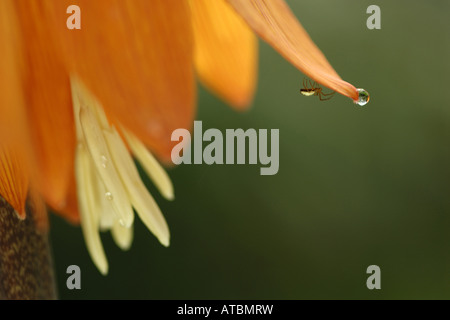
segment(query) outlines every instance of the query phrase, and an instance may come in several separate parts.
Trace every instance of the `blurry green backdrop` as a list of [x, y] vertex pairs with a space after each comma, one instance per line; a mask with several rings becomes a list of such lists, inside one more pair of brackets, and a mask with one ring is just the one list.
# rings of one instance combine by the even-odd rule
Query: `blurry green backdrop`
[[[129, 299], [204, 299], [421, 298], [450, 298], [450, 95], [450, 42], [449, 1], [392, 1], [332, 0], [301, 1], [288, 1], [297, 17], [340, 75], [349, 82], [370, 92], [372, 101], [364, 107], [355, 106], [348, 98], [336, 95], [330, 100], [322, 102], [316, 97], [305, 97], [299, 94], [303, 75], [261, 41], [259, 86], [253, 106], [247, 113], [237, 113], [203, 89], [199, 88], [199, 107], [197, 119], [202, 120], [204, 128], [280, 128], [280, 170], [276, 176], [259, 176], [259, 165], [184, 165], [168, 170], [175, 186], [176, 200], [170, 203], [162, 199], [148, 180], [148, 184], [167, 219], [171, 230], [171, 247], [163, 248], [137, 218], [135, 225], [135, 240], [129, 252], [123, 252], [115, 246], [109, 233], [101, 235], [110, 265], [109, 276], [102, 277], [89, 258], [80, 229], [53, 215], [51, 219], [51, 238], [61, 299]], [[82, 289], [71, 291], [66, 288], [66, 267], [72, 264], [80, 265], [82, 274]], [[366, 9], [371, 3], [381, 6], [382, 30], [368, 30]], [[381, 267], [381, 290], [366, 289], [366, 268], [373, 263]]]

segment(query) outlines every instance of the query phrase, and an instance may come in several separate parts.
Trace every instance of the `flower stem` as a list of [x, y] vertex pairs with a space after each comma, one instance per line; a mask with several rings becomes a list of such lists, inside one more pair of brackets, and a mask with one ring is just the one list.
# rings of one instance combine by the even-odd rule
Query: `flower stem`
[[0, 196], [0, 299], [56, 299], [56, 289], [52, 261], [48, 239], [48, 233], [39, 231], [33, 217], [32, 208], [28, 208], [27, 217], [24, 221], [19, 219], [15, 213], [13, 208]]

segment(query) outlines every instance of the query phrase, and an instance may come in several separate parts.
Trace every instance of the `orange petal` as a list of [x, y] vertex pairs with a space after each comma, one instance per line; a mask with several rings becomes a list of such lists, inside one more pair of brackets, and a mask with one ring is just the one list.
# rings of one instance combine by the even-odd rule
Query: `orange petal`
[[0, 195], [13, 207], [20, 218], [24, 219], [26, 215], [25, 208], [25, 204], [27, 196], [28, 186], [28, 172], [20, 156], [15, 152], [1, 147], [0, 154]]
[[20, 37], [17, 17], [15, 14], [14, 5], [12, 0], [0, 1], [0, 141], [4, 147], [6, 145], [16, 145], [20, 148], [20, 144], [26, 137], [26, 128], [23, 95], [23, 91], [21, 86], [20, 69], [22, 61], [21, 52], [22, 54], [22, 43], [19, 41]]
[[63, 63], [57, 53], [57, 45], [50, 36], [53, 31], [45, 21], [45, 14], [40, 1], [16, 0], [15, 4], [20, 17], [20, 22], [24, 44], [24, 84], [27, 113], [29, 121], [33, 147], [37, 164], [37, 185], [49, 205], [58, 211], [63, 207], [68, 187], [69, 181], [74, 169], [74, 158], [75, 136], [69, 77]]
[[200, 79], [203, 83], [227, 102], [239, 109], [247, 107], [253, 98], [257, 80], [258, 46], [257, 40], [252, 31], [241, 17], [223, 0], [190, 0], [195, 44], [195, 66]]
[[[135, 0], [131, 1], [117, 0], [65, 0], [51, 1], [40, 1], [48, 11], [60, 44], [69, 67], [97, 97], [101, 102], [107, 114], [113, 122], [122, 124], [161, 155], [169, 159], [172, 145], [171, 134], [174, 129], [192, 127], [195, 98], [195, 83], [193, 67], [192, 29], [188, 4], [184, 1], [174, 0]], [[81, 9], [81, 30], [69, 30], [64, 26], [67, 18], [66, 8], [72, 4], [77, 4]]]
[[64, 208], [61, 209], [60, 214], [64, 216], [70, 223], [75, 224], [79, 224], [80, 222], [80, 217], [78, 207], [77, 189], [76, 186], [75, 178], [74, 174], [73, 174], [70, 182]]
[[47, 210], [44, 200], [41, 196], [38, 191], [35, 187], [30, 187], [29, 196], [29, 205], [32, 207], [31, 212], [35, 218], [37, 228], [42, 232], [48, 231], [49, 225]]
[[21, 46], [16, 15], [14, 9], [12, 0], [1, 0], [0, 5], [0, 116], [0, 194], [16, 211], [21, 218], [25, 218], [25, 203], [27, 195], [28, 183], [28, 177], [26, 149], [26, 124], [23, 109], [22, 91], [19, 74]]
[[358, 92], [354, 86], [342, 80], [328, 62], [323, 54], [312, 41], [307, 33], [297, 20], [286, 3], [282, 0], [227, 0], [259, 36], [267, 42], [296, 67], [309, 77], [319, 83], [333, 90], [354, 100], [358, 100]]

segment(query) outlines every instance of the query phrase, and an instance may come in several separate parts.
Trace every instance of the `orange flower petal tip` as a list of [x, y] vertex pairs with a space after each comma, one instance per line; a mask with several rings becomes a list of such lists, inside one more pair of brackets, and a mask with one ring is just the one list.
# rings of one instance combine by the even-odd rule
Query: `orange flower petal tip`
[[20, 219], [24, 219], [26, 215], [25, 204], [28, 191], [28, 183], [29, 183], [27, 171], [17, 154], [17, 153], [1, 148], [0, 153], [0, 194], [14, 209], [16, 214]]
[[308, 34], [296, 18], [284, 0], [226, 0], [236, 11], [260, 37], [268, 43], [286, 59], [307, 76], [317, 82], [330, 89], [350, 98], [356, 102], [358, 99], [358, 91], [353, 85], [341, 79], [320, 50], [311, 39]]

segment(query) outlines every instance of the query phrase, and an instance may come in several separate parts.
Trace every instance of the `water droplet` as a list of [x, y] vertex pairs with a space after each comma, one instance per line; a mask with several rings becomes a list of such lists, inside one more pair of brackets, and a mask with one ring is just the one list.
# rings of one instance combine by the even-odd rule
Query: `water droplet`
[[101, 164], [103, 168], [106, 168], [108, 164], [108, 160], [106, 156], [102, 155], [101, 158]]
[[114, 200], [113, 199], [113, 196], [111, 192], [106, 192], [105, 194], [105, 198], [110, 201]]
[[361, 106], [362, 106], [366, 105], [369, 101], [370, 100], [370, 96], [368, 92], [365, 90], [361, 88], [358, 88], [357, 90], [359, 94], [358, 96], [358, 100], [354, 101], [357, 104]]

